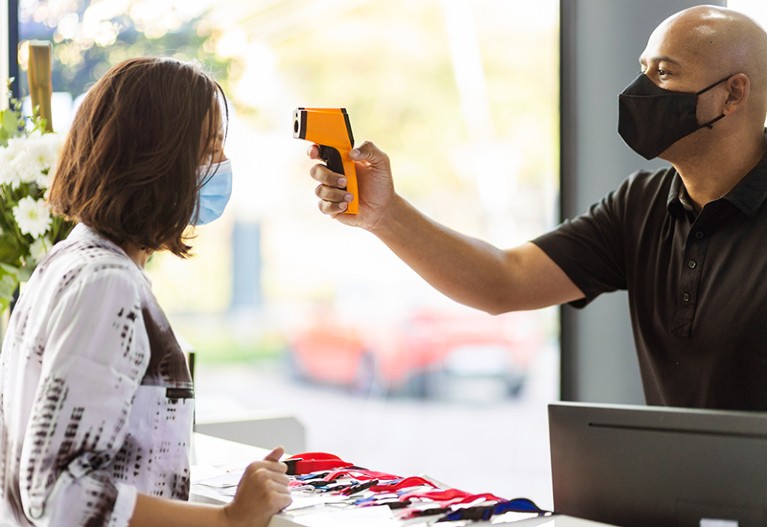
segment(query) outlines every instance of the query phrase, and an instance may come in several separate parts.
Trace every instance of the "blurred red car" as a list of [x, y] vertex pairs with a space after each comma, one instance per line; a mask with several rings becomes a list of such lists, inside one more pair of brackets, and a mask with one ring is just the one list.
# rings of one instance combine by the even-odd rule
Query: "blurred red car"
[[342, 323], [328, 312], [321, 314], [294, 333], [290, 346], [290, 357], [294, 375], [303, 380], [346, 387], [359, 392], [378, 392], [388, 394], [408, 394], [421, 397], [435, 397], [444, 391], [444, 380], [460, 378], [491, 378], [502, 381], [508, 394], [517, 396], [523, 388], [531, 362], [544, 343], [544, 336], [529, 323], [529, 313], [516, 313], [494, 316], [477, 311], [450, 313], [421, 311], [412, 314], [402, 322], [368, 327]]

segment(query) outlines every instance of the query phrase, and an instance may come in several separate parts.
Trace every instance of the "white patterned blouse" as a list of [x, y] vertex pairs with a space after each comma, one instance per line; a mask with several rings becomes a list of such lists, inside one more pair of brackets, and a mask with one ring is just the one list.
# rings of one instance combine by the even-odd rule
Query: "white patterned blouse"
[[46, 526], [126, 526], [133, 512], [137, 492], [175, 499], [187, 499], [189, 487], [189, 454], [193, 409], [193, 388], [185, 358], [169, 324], [152, 293], [149, 279], [121, 248], [81, 223], [41, 261], [22, 293], [12, 315], [0, 357], [0, 524]]

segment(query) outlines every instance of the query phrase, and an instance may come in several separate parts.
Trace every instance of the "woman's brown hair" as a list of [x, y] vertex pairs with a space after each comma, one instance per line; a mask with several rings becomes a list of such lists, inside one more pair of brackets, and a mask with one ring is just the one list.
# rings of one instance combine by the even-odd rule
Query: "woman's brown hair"
[[77, 113], [64, 145], [50, 191], [49, 201], [54, 211], [72, 220], [84, 223], [120, 245], [129, 244], [151, 251], [166, 249], [179, 256], [188, 256], [190, 249], [183, 232], [197, 213], [199, 188], [198, 167], [211, 152], [223, 117], [217, 102], [218, 94], [226, 109], [226, 101], [219, 86], [194, 64], [167, 58], [133, 58], [114, 66], [90, 89]]

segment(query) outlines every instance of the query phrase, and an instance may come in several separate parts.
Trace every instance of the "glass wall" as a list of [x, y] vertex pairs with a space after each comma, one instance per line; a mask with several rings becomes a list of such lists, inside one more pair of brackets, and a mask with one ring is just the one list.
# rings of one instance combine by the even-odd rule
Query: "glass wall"
[[292, 112], [295, 107], [346, 107], [357, 142], [372, 140], [391, 156], [397, 190], [429, 215], [451, 227], [504, 247], [524, 242], [554, 225], [557, 219], [558, 159], [558, 1], [438, 0], [276, 0], [215, 2], [211, 0], [20, 0], [21, 39], [51, 39], [54, 47], [54, 128], [64, 133], [83, 93], [108, 67], [130, 56], [153, 54], [198, 61], [223, 84], [233, 106], [227, 148], [235, 169], [234, 197], [223, 219], [195, 231], [195, 257], [184, 261], [160, 253], [147, 265], [156, 294], [182, 340], [197, 353], [197, 420], [240, 418], [265, 409], [295, 414], [308, 429], [308, 449], [329, 451], [375, 469], [411, 474], [426, 473], [453, 486], [514, 497], [523, 494], [551, 507], [545, 404], [558, 398], [558, 325], [556, 309], [492, 316], [455, 304], [430, 288], [369, 233], [342, 225], [318, 213], [306, 143], [292, 137]]

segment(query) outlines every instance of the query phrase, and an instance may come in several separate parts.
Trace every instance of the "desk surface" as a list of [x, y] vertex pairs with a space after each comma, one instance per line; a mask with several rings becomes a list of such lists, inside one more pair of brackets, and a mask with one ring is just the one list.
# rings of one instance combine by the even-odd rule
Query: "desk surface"
[[[221, 504], [229, 500], [219, 492], [197, 482], [220, 474], [228, 469], [242, 468], [252, 461], [263, 458], [269, 450], [195, 433], [193, 443], [191, 501]], [[345, 521], [339, 522], [339, 512], [335, 513], [332, 518], [326, 513], [309, 514], [296, 512], [283, 512], [273, 517], [268, 527], [323, 527], [331, 525], [341, 527], [341, 523], [351, 525], [364, 525], [372, 527], [400, 527], [401, 522], [378, 515], [370, 516], [372, 509], [385, 509], [381, 507], [372, 507], [363, 513], [369, 516], [364, 518], [357, 516], [355, 511], [348, 509], [342, 512], [349, 518]], [[606, 524], [559, 515], [515, 521], [509, 525], [523, 527], [608, 527]], [[472, 524], [478, 527], [492, 525], [486, 522], [477, 522]]]

